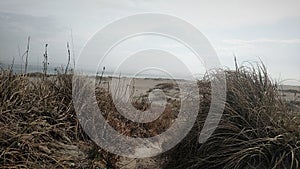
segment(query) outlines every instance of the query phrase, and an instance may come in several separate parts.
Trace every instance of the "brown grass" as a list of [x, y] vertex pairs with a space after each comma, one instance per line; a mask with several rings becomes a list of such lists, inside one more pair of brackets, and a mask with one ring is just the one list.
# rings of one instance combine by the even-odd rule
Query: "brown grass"
[[[206, 168], [261, 168], [284, 169], [286, 168], [295, 169], [300, 167], [300, 156], [299, 117], [289, 115], [285, 105], [279, 98], [276, 85], [271, 82], [264, 66], [259, 66], [255, 69], [252, 67], [243, 67], [239, 68], [235, 71], [230, 71], [226, 72], [227, 82], [227, 94], [226, 105], [222, 119], [217, 129], [211, 137], [203, 144], [197, 143], [200, 130], [203, 125], [203, 119], [205, 119], [205, 113], [199, 116], [195, 126], [186, 138], [172, 150], [164, 154], [170, 158], [169, 162], [164, 166], [167, 168], [187, 168], [191, 169]], [[204, 99], [201, 104], [202, 112], [207, 112], [210, 104], [209, 99]], [[199, 92], [203, 95], [207, 95], [207, 93]]]
[[[210, 84], [207, 78], [199, 82], [199, 86], [201, 98], [201, 110], [193, 129], [183, 141], [171, 150], [161, 155], [160, 158], [168, 159], [163, 168], [268, 168], [300, 168], [299, 116], [292, 116], [287, 113], [286, 105], [279, 99], [276, 85], [269, 80], [268, 74], [262, 65], [257, 68], [242, 67], [234, 71], [227, 71], [227, 94], [226, 107], [220, 124], [210, 139], [202, 145], [198, 143], [199, 134], [210, 105]], [[116, 164], [119, 159], [118, 156], [106, 152], [93, 143], [83, 131], [77, 119], [72, 102], [72, 75], [58, 72], [56, 76], [51, 76], [44, 78], [13, 74], [11, 70], [0, 71], [0, 168], [118, 168]], [[162, 116], [153, 122], [145, 124], [135, 123], [124, 118], [117, 111], [108, 92], [98, 86], [96, 90], [98, 104], [108, 122], [116, 129], [125, 135], [133, 137], [150, 137], [163, 132], [172, 124], [172, 120], [176, 119], [179, 107], [177, 102], [170, 102]], [[133, 105], [140, 110], [148, 110], [149, 104], [143, 97], [132, 100]]]
[[11, 70], [0, 72], [0, 153], [0, 164], [1, 168], [17, 168], [21, 167], [28, 168], [90, 168], [102, 166], [111, 166], [107, 153], [99, 153], [99, 149], [83, 132], [78, 122], [72, 103], [72, 75], [67, 75], [59, 73], [55, 76], [51, 76], [45, 79], [34, 77], [30, 77], [26, 75], [14, 75]]

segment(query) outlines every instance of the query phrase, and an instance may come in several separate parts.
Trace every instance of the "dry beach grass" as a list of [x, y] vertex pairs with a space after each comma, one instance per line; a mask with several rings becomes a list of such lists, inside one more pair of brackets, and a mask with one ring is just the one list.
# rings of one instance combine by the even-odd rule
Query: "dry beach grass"
[[[289, 113], [285, 103], [279, 98], [277, 86], [271, 82], [264, 66], [258, 66], [258, 68], [248, 67], [242, 67], [234, 71], [227, 72], [227, 94], [226, 105], [222, 119], [217, 129], [211, 137], [203, 144], [195, 144], [197, 138], [197, 134], [203, 123], [203, 117], [200, 116], [195, 126], [187, 138], [170, 152], [171, 159], [165, 168], [247, 168], [291, 168], [295, 169], [300, 167], [299, 164], [300, 160], [299, 115], [292, 115]], [[203, 101], [202, 108], [207, 110], [209, 105]]]
[[[198, 140], [199, 134], [210, 105], [210, 87], [209, 78], [205, 78], [198, 82], [201, 99], [200, 103], [201, 108], [196, 123], [186, 138], [179, 144], [169, 151], [157, 157], [153, 158], [161, 168], [270, 168], [278, 169], [285, 168], [296, 169], [300, 167], [300, 125], [299, 114], [291, 113], [286, 103], [280, 99], [277, 86], [271, 82], [264, 67], [260, 65], [256, 68], [250, 67], [242, 67], [235, 70], [226, 72], [227, 84], [227, 94], [226, 105], [222, 119], [217, 129], [207, 142], [199, 145]], [[54, 76], [44, 78], [37, 78], [33, 81], [29, 75], [14, 75], [11, 70], [1, 70], [0, 76], [0, 168], [126, 168], [124, 161], [119, 157], [103, 150], [94, 143], [84, 132], [78, 121], [72, 102], [72, 74], [58, 73]], [[156, 121], [143, 125], [129, 121], [118, 113], [112, 101], [111, 96], [102, 86], [96, 87], [98, 106], [105, 112], [104, 116], [113, 127], [125, 135], [136, 137], [149, 137], [165, 131], [176, 117], [179, 107], [178, 102], [170, 99], [162, 116]], [[134, 98], [132, 102], [135, 107], [145, 111], [149, 105], [144, 96]], [[146, 165], [139, 164], [139, 168], [146, 168]]]

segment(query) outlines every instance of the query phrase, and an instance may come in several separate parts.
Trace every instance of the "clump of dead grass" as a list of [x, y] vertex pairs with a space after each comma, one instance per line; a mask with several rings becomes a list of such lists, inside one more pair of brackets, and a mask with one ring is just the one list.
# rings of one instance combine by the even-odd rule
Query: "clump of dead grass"
[[[14, 74], [11, 70], [5, 70], [0, 72], [0, 158], [0, 166], [3, 168], [17, 168], [21, 167], [28, 168], [84, 168], [97, 167], [108, 165], [105, 153], [101, 154], [99, 149], [85, 134], [80, 126], [73, 107], [72, 100], [72, 74], [67, 74], [59, 72], [54, 76], [34, 77], [27, 75]], [[103, 158], [100, 160], [92, 158], [95, 150]]]
[[[279, 98], [276, 84], [273, 84], [269, 78], [266, 70], [263, 65], [258, 65], [256, 69], [253, 66], [236, 68], [236, 71], [226, 71], [227, 87], [227, 98], [224, 112], [220, 123], [213, 135], [203, 144], [198, 143], [199, 134], [210, 105], [210, 96], [207, 92], [209, 89], [209, 81], [203, 81], [199, 82], [200, 93], [203, 97], [201, 103], [201, 110], [202, 110], [194, 127], [187, 137], [178, 145], [166, 154], [169, 158], [169, 162], [164, 166], [167, 168], [188, 168], [192, 169], [205, 168], [271, 168], [278, 168], [282, 169], [286, 168], [295, 169], [300, 167], [300, 146], [299, 127], [295, 121], [295, 117], [291, 116], [287, 111], [284, 104]], [[207, 88], [204, 90], [200, 89]]]

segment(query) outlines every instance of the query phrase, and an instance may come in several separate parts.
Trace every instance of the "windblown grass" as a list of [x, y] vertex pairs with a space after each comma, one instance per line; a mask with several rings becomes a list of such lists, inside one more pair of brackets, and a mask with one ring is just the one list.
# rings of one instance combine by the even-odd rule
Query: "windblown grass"
[[[177, 146], [171, 151], [166, 153], [170, 159], [168, 164], [166, 164], [166, 168], [187, 168], [191, 169], [206, 168], [233, 168], [240, 169], [245, 168], [296, 169], [300, 167], [300, 154], [299, 119], [293, 116], [289, 115], [285, 106], [279, 98], [276, 85], [271, 82], [264, 66], [258, 66], [256, 69], [252, 67], [243, 67], [239, 68], [235, 71], [230, 71], [226, 72], [227, 82], [227, 94], [226, 105], [222, 119], [217, 129], [207, 142], [201, 144], [197, 143], [201, 127], [205, 118], [205, 112], [207, 113], [210, 104], [209, 99], [203, 99], [201, 105], [202, 109], [202, 115], [200, 114], [195, 126], [187, 137]], [[201, 95], [206, 95], [204, 98], [208, 97], [206, 92], [200, 92]], [[201, 88], [205, 82], [201, 82], [202, 84]]]
[[[299, 116], [293, 116], [287, 113], [287, 106], [279, 99], [276, 85], [271, 82], [264, 67], [259, 65], [256, 69], [249, 67], [242, 67], [234, 71], [226, 71], [227, 85], [227, 94], [226, 105], [221, 122], [214, 134], [203, 144], [198, 143], [199, 134], [210, 105], [210, 86], [209, 79], [199, 80], [199, 89], [201, 97], [199, 116], [192, 130], [184, 140], [171, 150], [159, 157], [168, 159], [163, 168], [208, 168], [272, 168], [276, 169], [287, 168], [296, 169], [300, 167], [300, 155]], [[83, 131], [76, 116], [72, 101], [72, 75], [58, 72], [55, 76], [44, 78], [13, 74], [11, 70], [2, 70], [0, 76], [0, 167], [6, 168], [118, 168], [117, 164], [119, 157], [103, 150], [94, 144]], [[162, 116], [156, 121], [145, 124], [140, 124], [127, 120], [118, 113], [114, 105], [110, 94], [98, 85], [96, 91], [98, 104], [108, 122], [116, 129], [125, 135], [133, 137], [150, 137], [163, 132], [171, 125], [176, 116], [179, 106], [177, 102], [169, 102]], [[143, 98], [139, 98], [132, 101], [134, 106], [141, 110], [146, 110], [150, 104]]]
[[[28, 168], [88, 168], [105, 165], [110, 166], [105, 153], [102, 154], [98, 152], [99, 148], [84, 134], [78, 122], [72, 103], [72, 75], [62, 74], [58, 72], [56, 76], [52, 76], [44, 79], [37, 77], [30, 77], [27, 75], [16, 75], [10, 70], [0, 72], [0, 158], [0, 164], [1, 168], [17, 168], [21, 167]], [[97, 159], [95, 153], [99, 154]], [[95, 160], [100, 161], [98, 165]]]

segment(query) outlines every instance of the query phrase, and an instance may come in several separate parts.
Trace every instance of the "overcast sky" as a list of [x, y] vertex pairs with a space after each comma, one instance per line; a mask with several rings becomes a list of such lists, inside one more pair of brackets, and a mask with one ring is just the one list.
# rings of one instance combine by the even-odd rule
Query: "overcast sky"
[[[41, 64], [45, 43], [49, 44], [49, 61], [51, 65], [56, 65], [65, 64], [67, 60], [66, 41], [71, 42], [71, 29], [73, 34], [74, 55], [78, 57], [85, 44], [100, 28], [117, 19], [134, 14], [146, 12], [155, 12], [167, 14], [181, 18], [192, 24], [200, 30], [207, 38], [215, 49], [223, 66], [233, 68], [233, 55], [236, 55], [240, 64], [244, 61], [259, 61], [260, 58], [266, 65], [274, 80], [294, 79], [294, 81], [300, 81], [300, 0], [212, 0], [208, 1], [194, 0], [166, 0], [162, 1], [156, 0], [122, 0], [118, 1], [106, 0], [91, 0], [87, 1], [79, 0], [54, 0], [50, 1], [32, 0], [0, 0], [0, 62], [10, 63], [15, 56], [16, 62], [20, 62], [18, 47], [22, 54], [26, 48], [27, 36], [31, 36], [30, 64]], [[143, 47], [150, 48], [153, 40], [159, 41], [157, 44], [172, 43], [167, 40], [148, 37], [143, 39]], [[186, 64], [190, 64], [193, 70], [197, 68], [197, 63], [193, 61], [190, 57], [186, 56], [182, 59]], [[126, 42], [128, 45], [124, 47], [120, 46], [120, 49], [129, 48], [135, 42], [140, 42], [142, 39], [138, 39]], [[116, 65], [115, 60], [111, 60], [111, 69]], [[185, 50], [173, 49], [184, 55]], [[144, 41], [148, 39], [148, 43]], [[176, 47], [179, 45], [172, 45]]]

